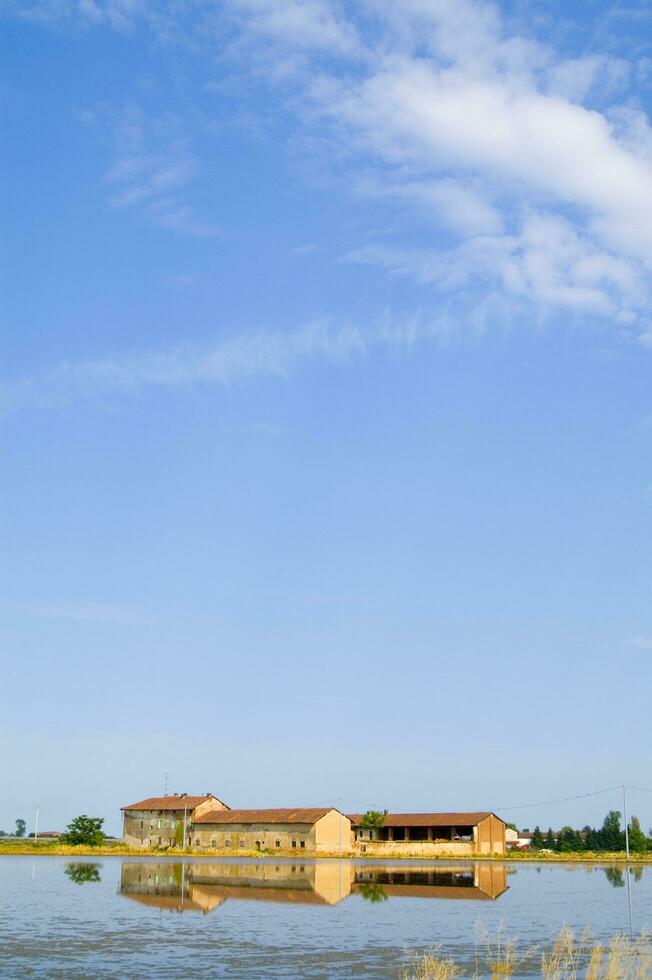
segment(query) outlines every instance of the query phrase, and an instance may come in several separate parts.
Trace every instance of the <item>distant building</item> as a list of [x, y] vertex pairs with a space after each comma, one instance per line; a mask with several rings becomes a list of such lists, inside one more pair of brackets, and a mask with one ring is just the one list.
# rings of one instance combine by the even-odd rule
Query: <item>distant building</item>
[[203, 813], [211, 811], [228, 810], [228, 807], [213, 795], [192, 796], [184, 793], [146, 799], [122, 808], [123, 818], [123, 838], [126, 843], [133, 846], [173, 847], [178, 843], [183, 846], [183, 828], [185, 823], [187, 836], [193, 821]]
[[336, 853], [340, 851], [349, 853], [351, 845], [351, 821], [335, 808], [320, 808], [245, 809], [231, 810], [215, 808], [211, 811], [205, 809], [193, 819], [190, 843], [191, 847], [259, 851], [289, 850]]
[[378, 853], [441, 853], [459, 855], [484, 854], [501, 854], [505, 852], [505, 839], [506, 827], [504, 821], [490, 811], [477, 812], [386, 814], [381, 828], [370, 829], [363, 827], [363, 814], [349, 814], [357, 847], [361, 852]]

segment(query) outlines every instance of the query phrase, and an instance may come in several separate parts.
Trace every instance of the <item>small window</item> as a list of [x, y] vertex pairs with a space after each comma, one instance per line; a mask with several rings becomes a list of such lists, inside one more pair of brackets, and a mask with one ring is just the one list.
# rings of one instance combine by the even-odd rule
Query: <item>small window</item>
[[229, 839], [225, 839], [224, 843], [224, 847], [226, 848], [230, 848], [231, 846], [231, 840]]
[[157, 822], [157, 825], [158, 829], [162, 829], [163, 825], [163, 821], [159, 819]]
[[158, 846], [160, 847], [162, 843], [162, 838], [160, 837], [158, 837]]
[[144, 822], [142, 819], [140, 822], [140, 829], [142, 830], [144, 826]]
[[170, 822], [170, 828], [175, 830], [177, 823], [176, 819], [171, 819]]
[[300, 847], [303, 848], [305, 848], [305, 841], [302, 840], [300, 843]]
[[242, 849], [244, 849], [246, 845], [246, 841], [241, 839], [239, 842], [239, 847]]
[[281, 842], [280, 840], [276, 840], [275, 843], [276, 848], [280, 848], [281, 846]]
[[215, 838], [211, 838], [210, 842], [210, 846], [214, 848], [217, 846], [217, 842]]
[[296, 848], [297, 844], [297, 842], [296, 840], [292, 840], [291, 844], [292, 848]]

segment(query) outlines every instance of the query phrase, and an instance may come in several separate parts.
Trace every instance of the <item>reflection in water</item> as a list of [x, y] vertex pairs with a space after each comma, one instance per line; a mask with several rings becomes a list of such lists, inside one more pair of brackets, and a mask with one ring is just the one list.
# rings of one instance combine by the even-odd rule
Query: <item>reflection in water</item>
[[[604, 867], [603, 869], [606, 877], [612, 886], [617, 888], [624, 887], [626, 882], [625, 875], [627, 869], [620, 867]], [[643, 869], [640, 865], [633, 867], [628, 867], [630, 878], [637, 882], [641, 881], [643, 873]]]
[[506, 870], [503, 865], [474, 864], [434, 869], [421, 866], [391, 865], [374, 866], [358, 865], [353, 862], [332, 860], [301, 864], [292, 863], [182, 862], [167, 861], [157, 862], [124, 861], [121, 869], [120, 894], [142, 904], [172, 911], [192, 911], [208, 913], [228, 900], [247, 900], [336, 905], [354, 893], [371, 903], [403, 896], [413, 898], [491, 900], [497, 898], [507, 889]]
[[97, 883], [101, 881], [100, 872], [101, 865], [85, 862], [71, 863], [66, 866], [65, 873], [71, 881], [77, 884], [81, 884], [91, 882]]

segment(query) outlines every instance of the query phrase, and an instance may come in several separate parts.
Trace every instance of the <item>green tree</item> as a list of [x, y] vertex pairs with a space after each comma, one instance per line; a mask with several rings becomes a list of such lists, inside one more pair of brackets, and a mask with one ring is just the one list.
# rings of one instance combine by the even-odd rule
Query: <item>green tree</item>
[[545, 840], [543, 835], [538, 825], [536, 825], [532, 835], [530, 847], [534, 850], [541, 850], [545, 845]]
[[556, 843], [554, 835], [551, 827], [549, 827], [545, 838], [545, 848], [549, 850], [556, 850]]
[[639, 819], [635, 816], [632, 816], [628, 829], [629, 833], [629, 843], [631, 851], [638, 853], [645, 853], [649, 848], [650, 843], [641, 828]]
[[16, 825], [15, 836], [21, 838], [25, 836], [26, 828], [26, 822], [23, 818], [18, 818], [15, 823]]
[[101, 829], [104, 822], [104, 818], [90, 817], [84, 814], [74, 818], [67, 827], [65, 833], [60, 837], [61, 842], [73, 845], [100, 846], [104, 840], [105, 836]]
[[600, 833], [600, 837], [602, 849], [608, 851], [619, 851], [624, 850], [625, 843], [624, 834], [620, 827], [621, 815], [620, 811], [611, 810], [605, 818]]
[[384, 824], [386, 812], [369, 810], [362, 816], [361, 827], [368, 830], [379, 830]]

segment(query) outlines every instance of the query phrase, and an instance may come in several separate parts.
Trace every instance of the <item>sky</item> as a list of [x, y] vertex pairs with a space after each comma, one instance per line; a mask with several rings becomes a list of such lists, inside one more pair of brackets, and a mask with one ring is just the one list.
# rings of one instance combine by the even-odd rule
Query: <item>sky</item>
[[548, 802], [628, 784], [630, 810], [651, 826], [652, 530], [652, 12], [645, 1], [411, 0], [0, 0], [2, 152], [0, 403], [0, 829], [40, 811], [40, 829], [60, 829], [79, 812], [104, 816], [110, 833], [120, 831], [120, 806], [163, 792], [213, 793], [232, 806], [330, 804], [352, 811], [493, 809], [522, 826], [597, 823], [623, 800], [619, 789], [559, 805]]

